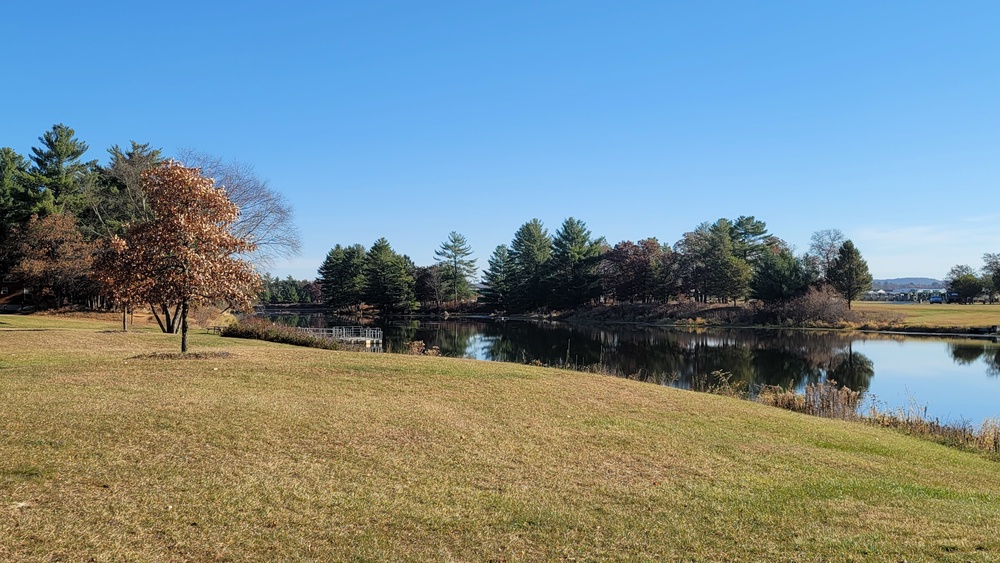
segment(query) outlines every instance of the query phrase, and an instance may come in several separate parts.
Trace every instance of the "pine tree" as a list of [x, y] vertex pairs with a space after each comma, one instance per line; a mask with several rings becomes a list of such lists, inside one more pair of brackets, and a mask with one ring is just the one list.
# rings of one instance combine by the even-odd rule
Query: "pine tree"
[[837, 291], [847, 299], [849, 310], [851, 307], [851, 301], [856, 299], [871, 287], [873, 279], [869, 271], [867, 263], [863, 258], [851, 240], [847, 240], [841, 246], [836, 257], [830, 265], [826, 273], [827, 280]]
[[325, 305], [335, 310], [343, 308], [359, 308], [364, 299], [366, 252], [361, 244], [344, 247], [338, 244], [330, 250], [319, 270], [319, 283], [321, 287]]
[[514, 278], [511, 287], [511, 302], [517, 308], [523, 310], [539, 307], [548, 303], [547, 288], [545, 282], [545, 267], [552, 254], [552, 240], [540, 220], [534, 218], [520, 227], [516, 233], [510, 247], [510, 257], [513, 267]]
[[565, 308], [577, 306], [599, 297], [601, 292], [601, 281], [596, 269], [605, 243], [603, 238], [593, 239], [584, 222], [571, 217], [566, 219], [555, 235], [552, 245], [552, 256], [548, 263], [548, 284], [551, 291], [551, 304], [557, 308]]
[[490, 268], [484, 272], [484, 285], [483, 296], [488, 303], [502, 309], [506, 309], [511, 306], [511, 299], [514, 280], [515, 276], [514, 265], [506, 245], [501, 244], [496, 247], [488, 262]]
[[442, 243], [440, 249], [435, 251], [435, 256], [440, 268], [445, 293], [451, 295], [457, 303], [473, 294], [470, 279], [476, 272], [476, 260], [467, 258], [472, 255], [472, 250], [464, 236], [452, 230], [446, 241]]
[[96, 179], [97, 160], [82, 163], [80, 159], [89, 148], [87, 144], [75, 138], [75, 130], [62, 124], [56, 124], [39, 139], [43, 146], [32, 148], [34, 166], [30, 170], [33, 181], [47, 192], [51, 193], [55, 206], [78, 217], [86, 206], [85, 192]]
[[379, 238], [366, 254], [364, 300], [382, 313], [408, 313], [416, 308], [414, 269], [407, 257], [396, 253], [385, 238]]

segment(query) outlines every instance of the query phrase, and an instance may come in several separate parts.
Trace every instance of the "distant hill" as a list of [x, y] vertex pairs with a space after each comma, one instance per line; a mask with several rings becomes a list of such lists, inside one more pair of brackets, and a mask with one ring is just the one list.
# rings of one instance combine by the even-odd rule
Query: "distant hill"
[[873, 280], [872, 289], [880, 289], [887, 290], [916, 288], [917, 289], [928, 289], [943, 288], [945, 284], [940, 280], [930, 278], [916, 277], [910, 278], [901, 278]]

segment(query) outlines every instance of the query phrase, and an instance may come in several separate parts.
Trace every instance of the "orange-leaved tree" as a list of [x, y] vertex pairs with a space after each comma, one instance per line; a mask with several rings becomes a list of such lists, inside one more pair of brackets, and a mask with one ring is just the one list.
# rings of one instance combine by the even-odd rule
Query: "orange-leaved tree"
[[206, 303], [222, 303], [240, 310], [250, 310], [260, 287], [260, 278], [251, 265], [238, 257], [253, 251], [255, 246], [251, 240], [233, 235], [232, 226], [240, 212], [222, 189], [215, 187], [213, 180], [202, 176], [199, 169], [186, 167], [174, 161], [169, 161], [143, 172], [142, 183], [153, 216], [151, 220], [129, 225], [123, 237], [111, 237], [100, 252], [97, 262], [98, 277], [109, 292], [124, 306], [147, 302], [163, 332], [181, 332], [181, 352], [187, 352], [188, 312], [191, 307]]

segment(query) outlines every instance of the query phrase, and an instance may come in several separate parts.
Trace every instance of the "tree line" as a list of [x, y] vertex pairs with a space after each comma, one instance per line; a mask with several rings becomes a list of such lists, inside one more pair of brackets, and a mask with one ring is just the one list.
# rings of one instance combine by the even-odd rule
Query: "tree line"
[[489, 310], [517, 313], [532, 311], [563, 310], [596, 303], [659, 303], [683, 298], [703, 302], [734, 302], [752, 299], [768, 304], [786, 303], [817, 287], [830, 286], [851, 303], [871, 287], [872, 277], [859, 250], [836, 228], [815, 232], [808, 252], [797, 256], [785, 241], [769, 233], [765, 222], [748, 216], [702, 223], [671, 246], [652, 238], [609, 245], [604, 237], [594, 236], [583, 221], [568, 217], [552, 235], [538, 218], [525, 222], [514, 234], [511, 242], [494, 248], [478, 289], [474, 292], [476, 271], [472, 250], [463, 236], [453, 231], [435, 253], [436, 264], [418, 268], [407, 256], [397, 254], [383, 237], [367, 250], [360, 244], [333, 247], [318, 271], [324, 303], [334, 309], [360, 311], [366, 304], [383, 313], [408, 313], [418, 308], [420, 303], [448, 304], [453, 307], [475, 299]]

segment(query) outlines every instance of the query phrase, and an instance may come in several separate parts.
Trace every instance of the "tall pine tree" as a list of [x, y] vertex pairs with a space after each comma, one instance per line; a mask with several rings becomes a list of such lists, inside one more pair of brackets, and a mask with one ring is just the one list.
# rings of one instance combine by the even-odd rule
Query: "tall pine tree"
[[73, 129], [62, 124], [56, 124], [40, 138], [42, 147], [33, 147], [31, 159], [34, 163], [30, 171], [32, 179], [37, 185], [51, 194], [55, 205], [58, 209], [79, 216], [86, 206], [86, 192], [96, 178], [97, 160], [82, 162], [81, 157], [89, 148], [87, 144], [75, 138]]
[[860, 253], [851, 240], [847, 240], [840, 246], [837, 256], [830, 265], [827, 271], [827, 281], [842, 295], [847, 299], [849, 310], [851, 307], [851, 301], [858, 298], [871, 287], [873, 279], [869, 271], [867, 263], [862, 257]]
[[465, 237], [452, 230], [447, 239], [435, 253], [436, 259], [440, 268], [445, 294], [453, 298], [456, 303], [473, 295], [471, 278], [476, 272], [476, 260], [468, 257], [472, 255], [472, 250]]
[[484, 284], [483, 295], [487, 303], [505, 310], [511, 306], [511, 298], [515, 276], [514, 265], [506, 245], [501, 244], [496, 247], [488, 262], [490, 268], [484, 272]]
[[593, 239], [584, 222], [571, 217], [566, 219], [555, 235], [552, 245], [553, 250], [551, 259], [548, 263], [548, 284], [551, 292], [550, 301], [555, 308], [567, 308], [581, 305], [599, 297], [601, 292], [601, 281], [597, 268], [605, 243], [604, 238]]
[[527, 310], [548, 304], [548, 295], [545, 276], [546, 272], [546, 264], [552, 255], [552, 239], [540, 220], [533, 219], [520, 227], [516, 232], [510, 248], [510, 258], [513, 265], [514, 278], [511, 290], [511, 300], [514, 307], [520, 310]]

